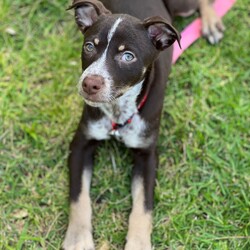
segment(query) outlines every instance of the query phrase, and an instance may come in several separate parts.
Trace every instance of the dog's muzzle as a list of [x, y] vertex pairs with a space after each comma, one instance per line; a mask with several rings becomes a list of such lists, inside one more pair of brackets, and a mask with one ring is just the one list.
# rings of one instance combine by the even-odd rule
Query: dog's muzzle
[[82, 83], [82, 88], [85, 93], [89, 96], [92, 96], [98, 94], [103, 89], [104, 85], [104, 78], [102, 76], [96, 75], [90, 75], [85, 77]]

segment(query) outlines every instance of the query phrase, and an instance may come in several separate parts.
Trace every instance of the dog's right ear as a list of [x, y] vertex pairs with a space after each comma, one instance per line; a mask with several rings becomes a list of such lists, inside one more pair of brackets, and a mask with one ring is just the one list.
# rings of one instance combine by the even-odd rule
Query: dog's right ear
[[93, 23], [97, 21], [98, 17], [103, 14], [111, 14], [111, 12], [105, 8], [103, 4], [100, 1], [96, 0], [74, 0], [73, 3], [67, 10], [73, 9], [74, 7], [75, 11], [75, 20], [78, 26], [82, 33], [86, 33], [85, 32], [89, 27], [93, 25]]

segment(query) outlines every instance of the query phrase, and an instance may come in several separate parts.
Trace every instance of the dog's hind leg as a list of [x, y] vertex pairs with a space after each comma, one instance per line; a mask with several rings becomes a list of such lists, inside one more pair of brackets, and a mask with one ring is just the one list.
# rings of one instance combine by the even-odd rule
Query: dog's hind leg
[[225, 29], [225, 28], [220, 17], [218, 17], [212, 5], [213, 1], [209, 0], [199, 0], [199, 8], [201, 16], [202, 22], [202, 33], [204, 37], [206, 37], [211, 44], [215, 44], [219, 42], [223, 37], [223, 33]]
[[135, 162], [133, 171], [132, 188], [132, 192], [133, 204], [132, 211], [129, 218], [129, 225], [125, 250], [151, 250], [151, 241], [152, 221], [153, 199], [154, 196], [155, 174], [157, 163], [157, 157], [155, 147], [147, 150], [139, 149], [134, 149], [135, 157], [134, 156]]
[[70, 212], [69, 223], [65, 239], [62, 247], [66, 250], [95, 250], [92, 235], [91, 214], [92, 216], [91, 202], [89, 194], [92, 173], [93, 161], [93, 157], [94, 151], [98, 143], [97, 141], [89, 140], [86, 139], [82, 132], [81, 126], [80, 125], [70, 146], [69, 164], [70, 178]]
[[196, 11], [198, 10], [199, 6], [198, 0], [163, 0], [164, 3], [168, 10], [172, 16], [181, 16], [185, 17], [191, 15]]
[[192, 14], [199, 9], [202, 21], [202, 33], [205, 38], [212, 44], [216, 44], [217, 43], [222, 39], [225, 28], [220, 17], [218, 17], [212, 5], [213, 1], [215, 0], [164, 0], [164, 2], [167, 8], [172, 16], [188, 16]]

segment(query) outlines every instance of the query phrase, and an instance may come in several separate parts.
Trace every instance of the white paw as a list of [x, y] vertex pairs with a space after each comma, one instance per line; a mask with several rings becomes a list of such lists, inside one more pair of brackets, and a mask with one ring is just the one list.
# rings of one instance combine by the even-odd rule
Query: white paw
[[215, 44], [219, 42], [223, 37], [223, 33], [225, 29], [225, 28], [222, 21], [220, 17], [218, 17], [213, 8], [208, 8], [202, 15], [202, 33], [204, 37], [208, 39], [208, 40], [211, 44]]
[[150, 250], [152, 249], [151, 246], [150, 240], [141, 238], [131, 238], [133, 239], [128, 239], [124, 250]]
[[71, 228], [69, 227], [67, 231], [65, 239], [63, 243], [63, 249], [66, 250], [93, 250], [95, 249], [92, 235], [91, 231], [87, 229]]

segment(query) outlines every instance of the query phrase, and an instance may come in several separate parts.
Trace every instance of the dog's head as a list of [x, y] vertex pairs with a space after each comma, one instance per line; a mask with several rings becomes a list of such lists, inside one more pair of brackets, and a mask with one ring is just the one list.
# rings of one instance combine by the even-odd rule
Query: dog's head
[[84, 35], [84, 42], [82, 50], [82, 64], [83, 72], [80, 78], [78, 88], [80, 93], [88, 104], [94, 106], [99, 106], [104, 103], [111, 102], [125, 93], [128, 89], [144, 80], [146, 72], [161, 51], [172, 45], [174, 41], [180, 39], [178, 32], [165, 20], [160, 17], [152, 17], [142, 21], [129, 15], [121, 14], [113, 14], [108, 10], [104, 6], [100, 1], [94, 0], [75, 0], [70, 8], [75, 8], [75, 19], [79, 28]]

